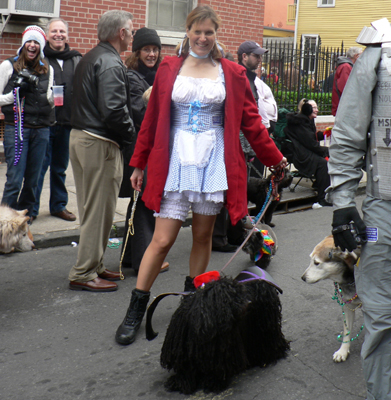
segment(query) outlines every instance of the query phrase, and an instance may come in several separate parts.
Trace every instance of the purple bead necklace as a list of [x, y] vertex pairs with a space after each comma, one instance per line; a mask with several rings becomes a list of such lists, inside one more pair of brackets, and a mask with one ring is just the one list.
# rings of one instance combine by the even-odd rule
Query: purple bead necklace
[[25, 97], [20, 101], [19, 93], [20, 87], [14, 89], [14, 111], [15, 133], [15, 155], [14, 166], [16, 166], [20, 159], [23, 148], [23, 129], [24, 109]]

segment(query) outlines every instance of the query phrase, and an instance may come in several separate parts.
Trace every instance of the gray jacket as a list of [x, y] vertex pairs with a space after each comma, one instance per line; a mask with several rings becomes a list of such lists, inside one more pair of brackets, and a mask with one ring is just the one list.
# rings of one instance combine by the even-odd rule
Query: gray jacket
[[[331, 188], [329, 188], [334, 205], [337, 209], [356, 205], [354, 199], [359, 182], [363, 175], [363, 169], [365, 165], [365, 158], [370, 148], [368, 144], [368, 134], [372, 117], [372, 104], [373, 92], [378, 81], [377, 70], [381, 55], [381, 47], [369, 46], [357, 60], [347, 82], [341, 98], [331, 138], [329, 163], [328, 167], [331, 181]], [[367, 192], [371, 190], [371, 182], [368, 183]], [[370, 173], [367, 180], [371, 180]]]

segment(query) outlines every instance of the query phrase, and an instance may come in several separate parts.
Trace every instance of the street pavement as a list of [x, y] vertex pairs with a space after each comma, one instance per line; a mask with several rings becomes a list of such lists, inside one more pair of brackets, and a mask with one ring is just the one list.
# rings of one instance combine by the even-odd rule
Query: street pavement
[[[333, 363], [332, 355], [340, 346], [337, 337], [343, 327], [341, 307], [332, 299], [334, 288], [332, 281], [324, 281], [311, 285], [304, 283], [301, 276], [309, 263], [309, 255], [316, 244], [331, 232], [332, 208], [326, 207], [316, 210], [312, 209], [274, 216], [275, 232], [278, 238], [278, 251], [267, 270], [285, 291], [281, 296], [283, 320], [283, 331], [291, 346], [288, 357], [267, 368], [255, 368], [237, 376], [228, 389], [219, 394], [198, 392], [191, 396], [166, 392], [164, 382], [170, 373], [159, 366], [159, 359], [165, 331], [180, 299], [169, 296], [160, 303], [154, 315], [154, 329], [161, 334], [152, 342], [145, 340], [144, 321], [135, 343], [127, 347], [118, 346], [114, 339], [115, 332], [123, 318], [129, 303], [131, 290], [135, 287], [136, 277], [132, 271], [125, 270], [126, 279], [119, 283], [119, 290], [111, 293], [76, 292], [68, 289], [68, 273], [77, 256], [77, 247], [72, 247], [71, 242], [59, 246], [0, 256], [0, 274], [3, 283], [0, 293], [0, 399], [9, 400], [134, 400], [175, 400], [179, 399], [216, 400], [228, 399], [237, 400], [333, 400], [340, 398], [347, 400], [365, 399], [365, 389], [360, 360], [360, 350], [365, 333], [352, 343], [351, 354], [345, 363]], [[167, 258], [170, 263], [169, 271], [159, 275], [152, 289], [152, 297], [170, 290], [182, 290], [187, 272], [191, 241], [191, 227], [183, 227]], [[36, 239], [43, 235], [51, 236], [58, 232], [64, 236], [67, 231], [77, 231], [78, 221], [71, 223], [48, 216], [47, 197], [43, 202], [40, 216], [31, 227]], [[248, 255], [241, 252], [223, 272], [234, 277], [243, 269], [251, 265]], [[114, 247], [106, 250], [105, 264], [108, 269], [118, 270], [121, 249]], [[221, 270], [232, 254], [213, 252], [208, 270]], [[128, 199], [119, 201], [115, 223], [123, 222]], [[69, 210], [77, 212], [73, 186], [70, 179], [68, 185], [70, 193]], [[359, 311], [352, 333], [357, 334], [364, 320]], [[5, 165], [0, 165], [1, 180]], [[361, 203], [363, 195], [356, 198]]]

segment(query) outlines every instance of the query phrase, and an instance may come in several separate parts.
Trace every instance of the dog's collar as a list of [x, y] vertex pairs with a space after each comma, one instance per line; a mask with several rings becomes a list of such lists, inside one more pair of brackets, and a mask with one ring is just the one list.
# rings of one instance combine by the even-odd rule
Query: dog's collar
[[268, 283], [273, 286], [274, 286], [282, 295], [283, 291], [280, 286], [277, 285], [270, 274], [261, 268], [257, 266], [253, 266], [246, 269], [241, 272], [235, 279], [237, 281], [243, 283], [249, 282], [255, 280], [262, 280]]

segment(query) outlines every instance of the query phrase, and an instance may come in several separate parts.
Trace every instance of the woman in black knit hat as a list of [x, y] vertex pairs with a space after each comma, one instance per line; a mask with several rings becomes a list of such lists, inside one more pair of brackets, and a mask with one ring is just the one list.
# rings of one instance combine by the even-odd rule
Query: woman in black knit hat
[[[144, 27], [137, 30], [133, 38], [132, 50], [132, 54], [126, 59], [125, 63], [128, 68], [127, 73], [129, 81], [133, 120], [138, 133], [146, 110], [146, 105], [143, 100], [142, 96], [153, 84], [157, 69], [162, 59], [161, 54], [161, 41], [155, 30]], [[155, 219], [153, 215], [153, 211], [145, 207], [144, 203], [139, 195], [134, 218], [134, 225], [135, 235], [129, 235], [122, 263], [122, 266], [132, 268], [137, 274], [142, 257], [152, 238], [155, 225]], [[122, 251], [123, 252], [128, 229], [128, 221], [130, 216], [133, 203], [133, 190], [130, 183], [130, 177], [134, 169], [128, 165], [133, 152], [133, 148], [124, 152], [124, 174], [119, 197], [129, 197], [131, 198], [128, 208], [125, 224], [125, 228]], [[162, 266], [162, 271], [166, 271], [169, 265], [166, 261]], [[144, 180], [144, 188], [147, 180], [145, 175]]]

